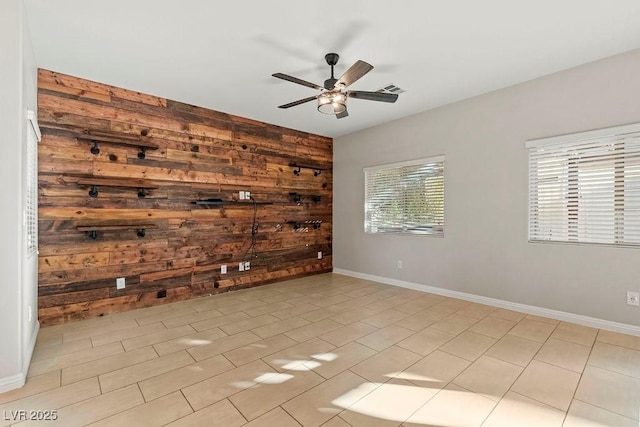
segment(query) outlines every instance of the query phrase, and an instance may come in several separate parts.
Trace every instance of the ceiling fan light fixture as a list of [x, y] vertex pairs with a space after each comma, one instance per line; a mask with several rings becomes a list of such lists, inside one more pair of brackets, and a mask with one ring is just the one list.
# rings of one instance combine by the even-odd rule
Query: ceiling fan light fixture
[[318, 96], [318, 111], [324, 114], [335, 115], [342, 113], [346, 110], [346, 100], [347, 98], [343, 92], [337, 91], [327, 91]]

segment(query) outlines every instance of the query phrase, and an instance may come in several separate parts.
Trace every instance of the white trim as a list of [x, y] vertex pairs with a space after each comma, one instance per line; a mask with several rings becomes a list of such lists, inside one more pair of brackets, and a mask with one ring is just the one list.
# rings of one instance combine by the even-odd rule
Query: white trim
[[40, 327], [39, 322], [36, 322], [27, 350], [23, 363], [22, 371], [20, 373], [4, 378], [0, 378], [0, 394], [15, 389], [23, 387], [25, 383], [30, 363], [32, 357]]
[[26, 353], [23, 360], [23, 366], [22, 370], [25, 375], [25, 377], [28, 372], [30, 364], [35, 347], [40, 327], [40, 323], [36, 319], [36, 323], [33, 329], [28, 345], [26, 349]]
[[445, 161], [445, 156], [443, 155], [436, 156], [424, 158], [393, 163], [381, 165], [372, 166], [363, 168], [364, 172], [374, 171], [386, 169], [397, 168], [419, 165], [430, 163], [443, 162]]
[[590, 327], [632, 335], [640, 336], [640, 326], [626, 324], [555, 310], [476, 295], [442, 288], [373, 275], [338, 268], [334, 268], [333, 273], [382, 283], [391, 285], [435, 294], [493, 306], [554, 319], [578, 324]]
[[0, 394], [8, 391], [22, 387], [26, 381], [26, 374], [23, 372], [9, 377], [0, 378]]
[[34, 111], [28, 108], [27, 113], [27, 118], [37, 138], [37, 141], [40, 142], [42, 138], [42, 135], [38, 124], [36, 115]]
[[529, 148], [557, 144], [562, 144], [570, 142], [573, 143], [593, 139], [608, 137], [612, 137], [631, 133], [640, 132], [640, 123], [634, 123], [625, 125], [587, 131], [536, 139], [529, 140], [525, 142], [525, 147]]

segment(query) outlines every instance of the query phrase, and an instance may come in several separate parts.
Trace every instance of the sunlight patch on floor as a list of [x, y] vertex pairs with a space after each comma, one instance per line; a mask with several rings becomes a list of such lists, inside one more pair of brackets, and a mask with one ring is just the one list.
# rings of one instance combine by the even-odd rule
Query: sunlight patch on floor
[[269, 374], [264, 374], [257, 377], [253, 380], [257, 383], [266, 384], [280, 384], [285, 382], [295, 377], [293, 375], [281, 373], [282, 374], [277, 374], [267, 373]]
[[411, 372], [397, 372], [384, 375], [389, 378], [404, 379], [404, 380], [413, 381], [437, 382], [441, 382], [439, 379], [410, 373]]
[[[358, 419], [356, 424], [364, 422], [367, 417], [398, 422], [403, 422], [435, 394], [434, 390], [415, 386], [403, 380], [391, 380], [395, 383], [366, 383], [332, 401], [332, 403], [347, 410], [343, 417], [348, 421]], [[375, 387], [375, 389], [356, 402], [347, 406], [353, 393], [362, 393], [361, 387]]]
[[315, 359], [328, 362], [336, 360], [339, 356], [334, 353], [326, 353], [322, 354], [312, 355], [311, 357]]

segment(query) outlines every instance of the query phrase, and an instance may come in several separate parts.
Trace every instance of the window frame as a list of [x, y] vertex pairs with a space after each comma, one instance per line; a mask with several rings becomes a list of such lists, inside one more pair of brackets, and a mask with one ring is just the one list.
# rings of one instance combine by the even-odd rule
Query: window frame
[[[383, 235], [387, 234], [394, 235], [425, 236], [444, 238], [444, 227], [445, 221], [444, 217], [445, 199], [445, 155], [438, 155], [417, 159], [404, 161], [365, 167], [363, 168], [364, 182], [364, 219], [363, 223], [365, 233], [371, 235]], [[441, 231], [431, 232], [421, 232], [414, 230], [397, 230], [371, 231], [371, 226], [368, 227], [367, 214], [367, 206], [370, 191], [367, 178], [368, 173], [390, 169], [399, 169], [407, 167], [430, 164], [436, 164], [441, 162], [442, 172], [442, 216]]]

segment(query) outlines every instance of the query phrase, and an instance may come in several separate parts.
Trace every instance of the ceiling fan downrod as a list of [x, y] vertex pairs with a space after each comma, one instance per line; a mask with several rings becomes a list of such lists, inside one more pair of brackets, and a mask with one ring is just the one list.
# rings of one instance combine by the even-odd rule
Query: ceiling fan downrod
[[324, 88], [327, 90], [333, 90], [337, 81], [334, 76], [334, 67], [338, 62], [340, 56], [336, 53], [329, 53], [325, 55], [325, 59], [327, 63], [331, 68], [331, 77], [324, 81]]

